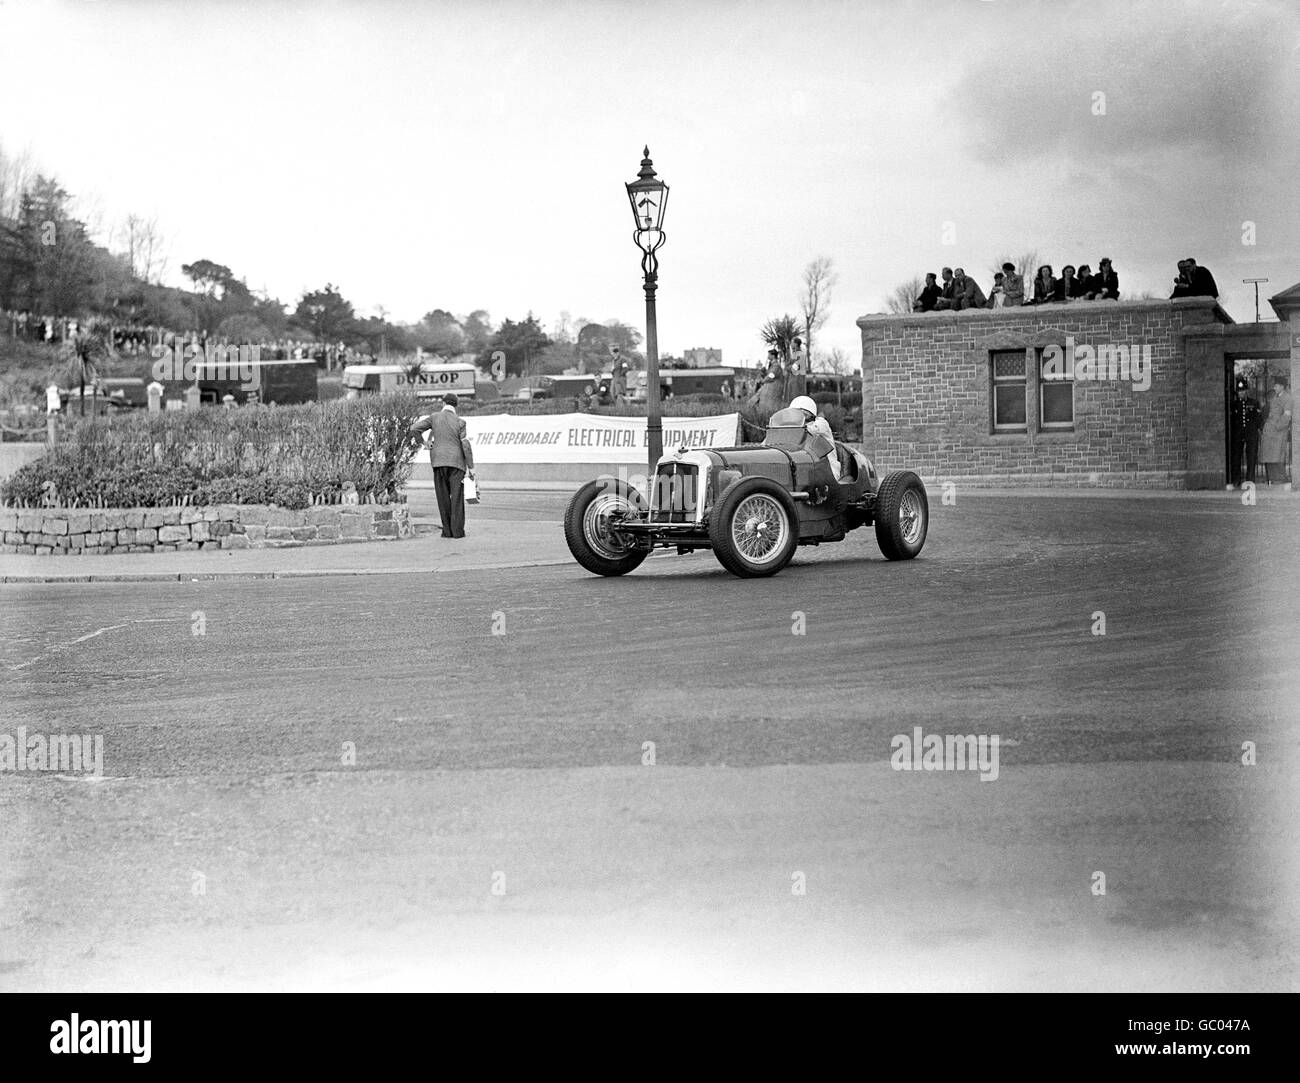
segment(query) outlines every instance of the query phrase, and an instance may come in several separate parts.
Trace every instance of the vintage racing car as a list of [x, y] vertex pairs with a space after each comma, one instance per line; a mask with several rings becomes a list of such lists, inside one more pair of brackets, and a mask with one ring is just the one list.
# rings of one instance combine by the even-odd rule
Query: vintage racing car
[[882, 555], [891, 560], [912, 559], [922, 550], [928, 527], [928, 499], [923, 483], [913, 471], [895, 471], [880, 479], [866, 456], [837, 442], [830, 452], [839, 458], [840, 476], [836, 481], [826, 454], [830, 442], [777, 414], [767, 428], [763, 443], [726, 449], [692, 450], [683, 447], [660, 458], [652, 481], [650, 499], [623, 480], [607, 477], [588, 482], [575, 493], [565, 513], [565, 536], [572, 555], [585, 569], [604, 576], [620, 576], [638, 567], [654, 548], [676, 548], [679, 553], [711, 548], [724, 568], [740, 577], [770, 576], [789, 563], [798, 545], [842, 541], [848, 532], [873, 523]]

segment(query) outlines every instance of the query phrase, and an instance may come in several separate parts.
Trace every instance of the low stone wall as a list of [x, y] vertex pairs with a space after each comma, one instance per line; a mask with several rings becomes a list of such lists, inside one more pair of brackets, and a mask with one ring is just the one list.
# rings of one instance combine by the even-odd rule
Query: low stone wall
[[130, 509], [0, 509], [0, 553], [35, 555], [144, 553], [172, 551], [292, 547], [407, 538], [415, 533], [406, 504], [383, 505], [331, 505], [292, 510], [272, 506], [240, 505]]

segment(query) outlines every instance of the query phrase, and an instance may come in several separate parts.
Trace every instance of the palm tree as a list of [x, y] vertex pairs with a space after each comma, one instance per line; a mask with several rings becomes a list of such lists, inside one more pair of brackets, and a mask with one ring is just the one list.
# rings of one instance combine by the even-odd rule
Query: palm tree
[[789, 365], [793, 340], [805, 336], [804, 326], [792, 315], [786, 314], [767, 321], [760, 329], [760, 337], [769, 348], [776, 349], [783, 363]]
[[[766, 321], [759, 330], [760, 337], [767, 346], [777, 352], [781, 370], [779, 385], [780, 398], [787, 403], [791, 395], [790, 379], [791, 355], [794, 339], [804, 336], [806, 330], [796, 317], [787, 314]], [[768, 386], [773, 394], [777, 389], [776, 382]], [[793, 392], [802, 394], [802, 386]], [[802, 377], [797, 383], [802, 384]]]
[[92, 390], [92, 418], [97, 404], [97, 385], [99, 364], [112, 360], [115, 356], [112, 343], [112, 331], [110, 321], [95, 318], [70, 344], [65, 344], [70, 382], [78, 382], [80, 394], [79, 415], [84, 416], [84, 393], [88, 384]]

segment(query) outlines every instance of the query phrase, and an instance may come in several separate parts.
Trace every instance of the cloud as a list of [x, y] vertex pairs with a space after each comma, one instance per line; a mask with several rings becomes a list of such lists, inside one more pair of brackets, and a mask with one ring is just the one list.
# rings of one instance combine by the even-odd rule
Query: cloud
[[1283, 115], [1295, 97], [1293, 43], [1276, 32], [1284, 12], [1270, 5], [1232, 6], [1239, 17], [1210, 6], [1074, 6], [1046, 25], [1032, 17], [1019, 30], [1009, 21], [1002, 25], [1009, 47], [986, 53], [968, 65], [951, 92], [952, 119], [966, 135], [967, 151], [979, 162], [1006, 167], [1053, 159], [1087, 172], [1100, 166], [1120, 168], [1191, 153], [1206, 162], [1232, 162], [1238, 169], [1268, 160], [1293, 123]]

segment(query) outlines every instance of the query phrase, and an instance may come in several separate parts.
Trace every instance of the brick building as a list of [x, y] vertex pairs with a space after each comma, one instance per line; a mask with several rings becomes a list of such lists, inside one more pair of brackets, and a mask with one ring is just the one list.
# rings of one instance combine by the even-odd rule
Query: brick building
[[1300, 350], [1300, 289], [1299, 285], [1271, 299], [1280, 322], [1236, 324], [1212, 298], [1081, 303], [861, 317], [865, 447], [885, 470], [908, 466], [928, 478], [991, 485], [1222, 488], [1228, 480], [1228, 409], [1234, 372], [1247, 362], [1272, 366], [1266, 371], [1290, 373]]

